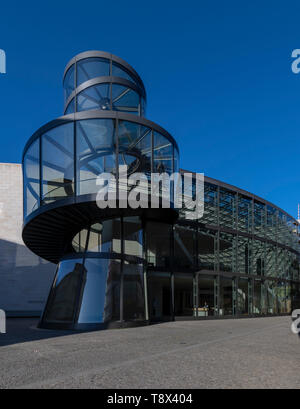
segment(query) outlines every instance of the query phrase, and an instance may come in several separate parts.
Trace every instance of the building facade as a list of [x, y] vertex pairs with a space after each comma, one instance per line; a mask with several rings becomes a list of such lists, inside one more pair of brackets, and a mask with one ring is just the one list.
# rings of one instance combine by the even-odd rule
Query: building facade
[[8, 163], [0, 163], [0, 172], [1, 176], [0, 183], [0, 308], [6, 311], [7, 316], [40, 316], [43, 310], [55, 272], [55, 265], [39, 257], [28, 249], [24, 244], [22, 237], [23, 209], [22, 190], [23, 192], [22, 179], [22, 168], [21, 164]]
[[[176, 141], [166, 130], [145, 118], [146, 92], [142, 81], [133, 68], [116, 56], [104, 52], [92, 51], [77, 55], [67, 65], [64, 76], [65, 107], [63, 116], [46, 124], [31, 137], [25, 147], [23, 155], [24, 193], [24, 215], [23, 240], [28, 247], [40, 257], [58, 265], [56, 273], [40, 323], [41, 327], [83, 329], [133, 325], [178, 318], [195, 319], [282, 314], [289, 314], [298, 301], [299, 287], [299, 257], [300, 253], [297, 221], [280, 209], [255, 195], [213, 179], [204, 178], [204, 216], [193, 220], [186, 217], [187, 209], [176, 209], [173, 201], [168, 209], [163, 207], [161, 195], [158, 207], [124, 208], [121, 199], [117, 200], [115, 208], [101, 208], [96, 196], [99, 191], [98, 177], [105, 172], [114, 175], [118, 199], [121, 193], [130, 194], [128, 186], [122, 187], [123, 174], [120, 166], [126, 166], [130, 175], [142, 172], [150, 181], [151, 173], [172, 174], [179, 171], [179, 151]], [[193, 182], [189, 187], [192, 199], [195, 192]]]

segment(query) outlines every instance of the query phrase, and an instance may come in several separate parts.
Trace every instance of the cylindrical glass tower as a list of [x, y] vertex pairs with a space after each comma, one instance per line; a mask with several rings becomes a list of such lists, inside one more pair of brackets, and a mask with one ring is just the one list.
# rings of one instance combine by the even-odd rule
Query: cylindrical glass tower
[[[68, 63], [64, 75], [64, 116], [54, 120], [41, 127], [27, 142], [23, 155], [24, 197], [24, 215], [23, 240], [30, 249], [41, 257], [57, 264], [56, 274], [40, 324], [41, 327], [56, 328], [84, 329], [143, 324], [149, 321], [146, 281], [146, 257], [145, 228], [150, 223], [161, 223], [164, 227], [172, 225], [177, 216], [175, 208], [125, 207], [118, 200], [122, 184], [121, 166], [127, 166], [128, 174], [143, 173], [150, 181], [151, 173], [173, 173], [178, 171], [179, 154], [176, 142], [167, 131], [145, 118], [146, 94], [143, 82], [133, 68], [120, 58], [105, 52], [92, 51], [79, 54]], [[116, 178], [116, 208], [100, 208], [97, 204], [97, 194], [99, 190], [98, 176], [108, 172]], [[160, 257], [170, 258], [170, 253]], [[126, 184], [125, 193], [130, 191]]]

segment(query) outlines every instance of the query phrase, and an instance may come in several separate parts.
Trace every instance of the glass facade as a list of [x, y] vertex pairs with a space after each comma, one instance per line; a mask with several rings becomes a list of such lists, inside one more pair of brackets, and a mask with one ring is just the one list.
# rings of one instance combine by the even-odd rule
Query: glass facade
[[136, 74], [121, 64], [118, 63], [108, 56], [106, 57], [90, 57], [77, 60], [70, 66], [65, 75], [63, 83], [64, 91], [65, 114], [90, 110], [112, 110], [132, 113], [141, 116], [145, 115], [146, 98], [143, 84]]
[[70, 197], [88, 194], [96, 194], [99, 190], [97, 183], [97, 177], [104, 172], [111, 173], [117, 178], [121, 179], [119, 172], [119, 166], [128, 166], [128, 176], [138, 171], [150, 176], [151, 172], [159, 170], [169, 173], [178, 170], [174, 164], [178, 165], [174, 158], [178, 158], [178, 149], [172, 140], [151, 128], [144, 125], [126, 120], [116, 119], [95, 118], [68, 122], [53, 128], [38, 137], [26, 150], [23, 161], [24, 178], [24, 212], [25, 217], [41, 206]]
[[[24, 242], [37, 253], [48, 250], [58, 264], [56, 275], [42, 318], [42, 324], [59, 325], [80, 328], [91, 325], [107, 326], [128, 322], [138, 325], [142, 323], [169, 320], [178, 318], [199, 319], [285, 314], [300, 306], [299, 285], [300, 261], [299, 224], [282, 210], [250, 193], [210, 178], [204, 178], [204, 215], [191, 219], [187, 204], [194, 200], [196, 191], [195, 178], [181, 183], [184, 209], [166, 209], [159, 205], [150, 209], [116, 206], [114, 213], [104, 212], [96, 206], [96, 196], [99, 191], [98, 176], [107, 172], [116, 179], [113, 188], [129, 197], [135, 192], [126, 181], [121, 166], [127, 166], [127, 177], [142, 173], [145, 177], [139, 184], [140, 192], [155, 193], [148, 183], [153, 172], [159, 177], [179, 171], [179, 154], [176, 142], [169, 134], [157, 125], [143, 118], [145, 107], [145, 90], [140, 78], [128, 64], [109, 54], [90, 52], [72, 60], [64, 75], [65, 114], [77, 113], [73, 116], [60, 118], [44, 127], [34, 135], [25, 148], [23, 156], [24, 191]], [[164, 199], [164, 183], [158, 186], [160, 198]], [[55, 242], [50, 240], [55, 233], [60, 234]], [[172, 194], [175, 181], [169, 182]]]

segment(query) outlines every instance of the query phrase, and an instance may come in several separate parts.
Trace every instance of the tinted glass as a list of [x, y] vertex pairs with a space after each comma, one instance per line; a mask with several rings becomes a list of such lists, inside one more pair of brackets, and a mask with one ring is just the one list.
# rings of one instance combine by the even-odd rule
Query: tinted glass
[[59, 265], [57, 274], [53, 289], [51, 291], [44, 316], [44, 320], [50, 322], [73, 322], [76, 318], [76, 308], [78, 296], [81, 296], [80, 289], [82, 276], [87, 273], [82, 263], [82, 259], [73, 259], [71, 260], [63, 260]]
[[38, 138], [35, 142], [33, 142], [27, 151], [24, 158], [24, 215], [26, 216], [38, 208], [39, 204], [40, 189], [39, 182], [40, 177], [39, 158], [39, 152], [40, 146]]
[[79, 304], [79, 314], [78, 323], [102, 323], [119, 318], [120, 292], [119, 282], [120, 280], [120, 263], [114, 260], [95, 258], [87, 258], [85, 261], [81, 292], [81, 296]]
[[93, 119], [89, 120], [78, 121], [76, 134], [77, 138], [77, 178], [78, 182], [77, 189], [78, 195], [92, 193], [96, 193], [99, 191], [99, 187], [96, 183], [98, 175], [104, 172], [113, 173], [114, 175], [116, 171], [115, 152], [115, 122], [110, 119]]
[[42, 195], [43, 203], [46, 204], [58, 200], [67, 196], [73, 195], [74, 191], [74, 138], [73, 123], [69, 123], [57, 127], [49, 131], [42, 136], [42, 190], [43, 188]]
[[79, 93], [77, 97], [77, 112], [83, 111], [90, 110], [111, 110], [110, 97], [110, 84], [101, 84], [99, 85], [93, 86], [86, 89]]
[[67, 72], [65, 76], [63, 85], [64, 89], [64, 99], [65, 103], [75, 88], [75, 79], [74, 77], [75, 65], [72, 65]]
[[110, 64], [109, 60], [104, 59], [100, 58], [86, 58], [88, 59], [81, 60], [77, 62], [77, 87], [82, 83], [91, 79], [102, 76], [109, 76]]

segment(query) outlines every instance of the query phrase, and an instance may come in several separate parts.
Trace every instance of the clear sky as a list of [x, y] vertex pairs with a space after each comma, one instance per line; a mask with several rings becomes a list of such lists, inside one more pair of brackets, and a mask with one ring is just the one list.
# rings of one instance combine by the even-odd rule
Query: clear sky
[[67, 0], [23, 1], [1, 1], [0, 16], [0, 49], [4, 49], [7, 55], [7, 75], [0, 75], [0, 162], [20, 162], [23, 148], [27, 140], [35, 130], [48, 121], [62, 115], [63, 103], [62, 78], [65, 65], [75, 54], [87, 50], [101, 50], [111, 52], [123, 58], [136, 69], [144, 81], [148, 96], [147, 117], [167, 129], [178, 142], [181, 154], [180, 164], [182, 168], [200, 172], [252, 192], [273, 202], [295, 216], [300, 196], [299, 150], [300, 142], [300, 74], [296, 75], [291, 72], [291, 51], [300, 47], [300, 2], [291, 0], [214, 1], [192, 0], [111, 1]]

